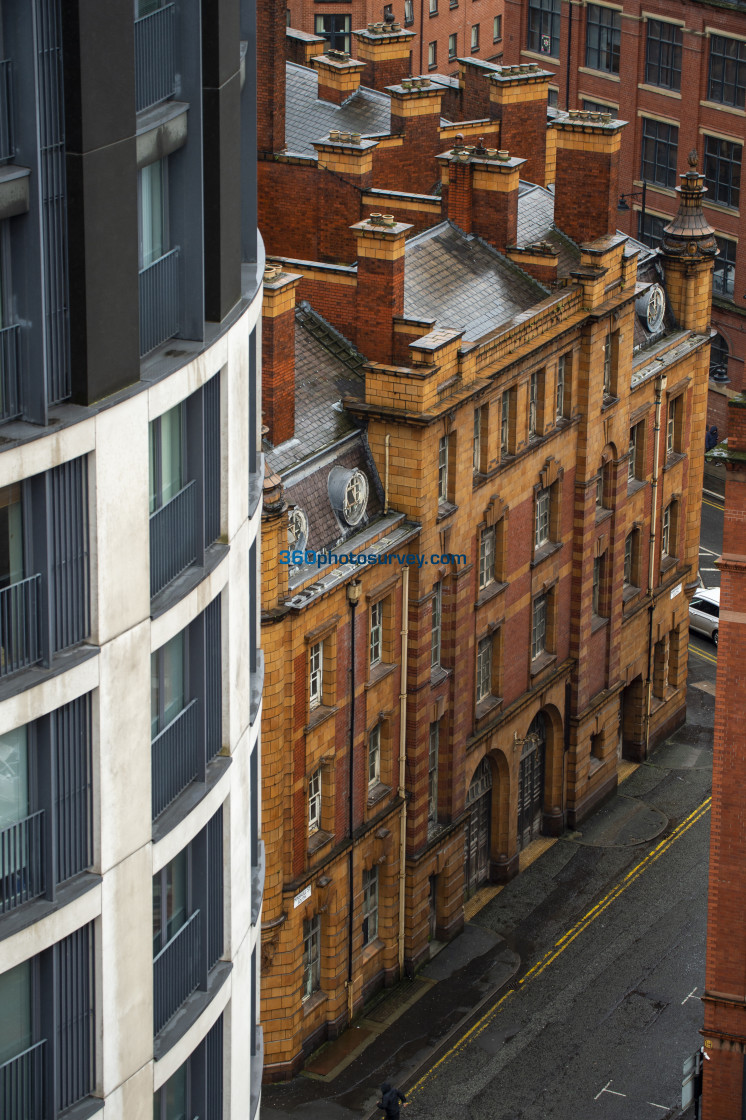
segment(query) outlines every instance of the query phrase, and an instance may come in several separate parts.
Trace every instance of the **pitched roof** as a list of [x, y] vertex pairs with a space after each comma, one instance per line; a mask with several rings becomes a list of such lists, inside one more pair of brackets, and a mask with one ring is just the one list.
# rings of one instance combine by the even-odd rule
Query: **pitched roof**
[[266, 457], [272, 470], [280, 474], [356, 430], [354, 419], [339, 404], [343, 396], [363, 396], [365, 380], [360, 372], [364, 359], [346, 340], [304, 301], [296, 309], [295, 350], [295, 436], [276, 448], [266, 448]]
[[316, 157], [312, 142], [327, 137], [331, 129], [356, 132], [366, 135], [388, 134], [390, 129], [390, 96], [362, 86], [339, 106], [318, 98], [318, 76], [316, 71], [294, 63], [286, 63], [286, 120], [285, 139], [289, 153]]
[[480, 238], [465, 233], [449, 222], [444, 222], [407, 241], [405, 253], [404, 316], [416, 319], [435, 319], [438, 327], [464, 330], [464, 341], [474, 341], [513, 316], [530, 308], [546, 296], [547, 290]]

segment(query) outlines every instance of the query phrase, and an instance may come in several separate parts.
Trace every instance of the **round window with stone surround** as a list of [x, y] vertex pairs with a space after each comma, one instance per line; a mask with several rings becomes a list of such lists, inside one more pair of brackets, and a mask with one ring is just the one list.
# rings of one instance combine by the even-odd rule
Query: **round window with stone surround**
[[290, 513], [288, 523], [288, 537], [289, 549], [294, 550], [301, 551], [305, 549], [308, 538], [308, 518], [304, 511], [296, 507]]

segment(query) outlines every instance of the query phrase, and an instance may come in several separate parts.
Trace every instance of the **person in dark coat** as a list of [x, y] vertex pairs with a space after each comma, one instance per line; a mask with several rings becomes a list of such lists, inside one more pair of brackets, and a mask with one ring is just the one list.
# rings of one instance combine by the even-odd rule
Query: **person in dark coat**
[[381, 1086], [381, 1091], [382, 1097], [377, 1103], [377, 1107], [385, 1112], [386, 1120], [397, 1120], [400, 1116], [400, 1102], [406, 1106], [407, 1102], [405, 1095], [398, 1090], [392, 1087], [390, 1083], [384, 1082]]

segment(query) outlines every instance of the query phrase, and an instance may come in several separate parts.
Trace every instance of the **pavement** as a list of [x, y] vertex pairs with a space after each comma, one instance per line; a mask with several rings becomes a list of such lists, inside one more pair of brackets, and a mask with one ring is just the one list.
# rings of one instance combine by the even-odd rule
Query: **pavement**
[[[381, 994], [340, 1038], [324, 1045], [310, 1057], [302, 1074], [289, 1083], [263, 1087], [261, 1120], [348, 1120], [381, 1116], [375, 1105], [381, 1081], [390, 1080], [405, 1092], [438, 1063], [504, 995], [516, 975], [525, 976], [541, 943], [552, 945], [575, 913], [579, 914], [598, 897], [606, 876], [610, 882], [663, 838], [670, 836], [694, 805], [710, 791], [715, 690], [703, 689], [697, 678], [704, 672], [714, 674], [714, 667], [694, 660], [691, 666], [687, 702], [687, 722], [640, 767], [623, 762], [619, 789], [576, 830], [554, 840], [542, 837], [521, 856], [521, 874], [505, 887], [488, 884], [467, 903], [465, 930], [446, 946], [434, 944], [432, 960], [412, 978]], [[565, 866], [576, 866], [579, 859], [583, 870], [563, 879]], [[701, 1022], [698, 1002], [692, 1005], [695, 1022]], [[512, 1037], [509, 1030], [497, 1043], [502, 1048]], [[695, 936], [704, 942], [703, 929]]]

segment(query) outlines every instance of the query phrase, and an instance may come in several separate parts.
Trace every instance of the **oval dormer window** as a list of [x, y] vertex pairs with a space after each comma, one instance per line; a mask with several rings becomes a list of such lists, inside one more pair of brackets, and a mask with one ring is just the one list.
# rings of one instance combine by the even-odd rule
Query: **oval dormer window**
[[643, 319], [648, 331], [654, 333], [661, 329], [665, 311], [665, 296], [662, 288], [659, 284], [655, 284], [644, 293], [636, 302], [636, 308], [638, 315]]
[[364, 473], [357, 468], [351, 474], [345, 488], [343, 500], [343, 515], [346, 522], [350, 525], [356, 525], [362, 518], [366, 509], [368, 497], [368, 482]]
[[288, 542], [291, 550], [304, 551], [308, 540], [308, 519], [304, 511], [296, 507], [289, 513], [288, 528]]

